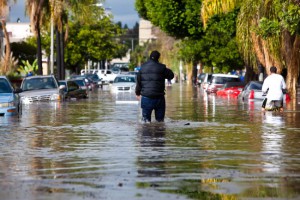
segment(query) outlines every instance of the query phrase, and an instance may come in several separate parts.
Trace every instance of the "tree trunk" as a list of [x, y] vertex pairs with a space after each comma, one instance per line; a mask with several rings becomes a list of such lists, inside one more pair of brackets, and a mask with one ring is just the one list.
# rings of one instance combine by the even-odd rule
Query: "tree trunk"
[[252, 41], [255, 54], [259, 62], [260, 63], [264, 66], [266, 66], [265, 56], [262, 43], [261, 40], [261, 38], [254, 33], [251, 33], [251, 37]]
[[42, 58], [42, 52], [41, 41], [40, 26], [38, 22], [36, 26], [37, 34], [37, 55], [38, 71], [38, 75], [42, 75], [43, 73]]
[[245, 79], [245, 83], [247, 83], [253, 80], [257, 80], [257, 76], [255, 72], [254, 71], [253, 67], [252, 67], [248, 65], [246, 65], [246, 70]]
[[1, 22], [4, 34], [6, 44], [5, 47], [5, 51], [4, 62], [3, 71], [2, 69], [3, 74], [6, 74], [10, 69], [8, 68], [10, 68], [9, 64], [10, 60], [10, 56], [11, 52], [10, 43], [9, 35], [6, 28], [5, 20], [1, 20]]
[[62, 30], [59, 34], [60, 36], [60, 60], [61, 68], [60, 66], [61, 79], [64, 80], [65, 78], [65, 72], [64, 57], [64, 34]]
[[61, 77], [62, 79], [61, 74], [61, 51], [60, 53], [61, 49], [60, 44], [61, 44], [60, 40], [60, 36], [57, 26], [56, 29], [56, 58], [57, 74], [57, 78], [60, 80], [62, 80]]
[[300, 37], [299, 35], [293, 36], [291, 36], [289, 32], [285, 31], [284, 31], [282, 36], [283, 42], [282, 54], [284, 55], [284, 59], [287, 66], [287, 77], [286, 82], [287, 88], [292, 99], [293, 97], [293, 100], [296, 96], [296, 93], [298, 81], [299, 74], [300, 60]]

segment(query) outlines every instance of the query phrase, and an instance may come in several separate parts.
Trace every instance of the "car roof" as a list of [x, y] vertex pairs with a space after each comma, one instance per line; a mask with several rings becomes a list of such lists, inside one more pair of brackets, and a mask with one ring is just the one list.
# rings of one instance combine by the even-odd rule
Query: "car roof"
[[7, 80], [9, 79], [5, 76], [2, 76], [1, 74], [0, 78], [2, 78]]
[[26, 79], [39, 78], [51, 77], [55, 77], [52, 75], [33, 75], [35, 76], [30, 76], [24, 78]]
[[225, 85], [225, 87], [230, 87], [241, 86], [245, 86], [245, 83], [243, 82], [226, 82]]
[[250, 81], [251, 84], [251, 82], [254, 83], [258, 83], [263, 84], [263, 81]]
[[130, 74], [119, 74], [115, 77], [125, 77], [123, 76], [128, 77], [136, 77], [136, 75]]
[[221, 77], [227, 77], [238, 78], [239, 76], [238, 75], [224, 74], [212, 74], [212, 76]]

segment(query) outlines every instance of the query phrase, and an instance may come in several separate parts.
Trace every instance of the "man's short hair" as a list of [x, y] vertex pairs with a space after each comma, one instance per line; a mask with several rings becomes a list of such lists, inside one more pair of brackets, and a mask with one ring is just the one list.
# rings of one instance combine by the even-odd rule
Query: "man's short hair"
[[153, 61], [158, 61], [160, 57], [160, 53], [159, 52], [155, 50], [156, 51], [152, 51], [150, 55], [150, 59], [155, 60]]
[[273, 65], [270, 69], [271, 74], [272, 73], [276, 73], [277, 72], [277, 68], [274, 66]]

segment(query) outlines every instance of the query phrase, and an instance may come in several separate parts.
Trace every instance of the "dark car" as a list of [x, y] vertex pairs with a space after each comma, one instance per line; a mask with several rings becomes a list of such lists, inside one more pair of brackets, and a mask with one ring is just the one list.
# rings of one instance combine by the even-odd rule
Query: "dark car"
[[75, 81], [71, 80], [60, 80], [58, 84], [64, 86], [64, 90], [63, 88], [65, 99], [70, 99], [74, 98], [78, 99], [83, 98], [87, 98], [88, 96], [87, 91], [81, 88]]
[[212, 78], [212, 74], [205, 73], [204, 77], [202, 79], [201, 85], [200, 85], [203, 90], [206, 90], [208, 87], [209, 83], [210, 83]]
[[207, 74], [208, 73], [202, 73], [198, 75], [197, 78], [197, 84], [200, 86], [204, 81]]
[[91, 79], [93, 82], [95, 86], [96, 84], [96, 87], [102, 87], [102, 81], [97, 74], [93, 74], [90, 73], [86, 74], [84, 76]]
[[89, 87], [88, 83], [85, 81], [85, 78], [76, 78], [72, 79], [69, 80], [73, 80], [75, 82], [76, 82], [77, 85], [82, 89], [87, 91], [90, 90]]
[[[90, 91], [97, 87], [97, 85], [91, 78], [86, 76], [87, 75], [73, 75], [69, 78], [73, 80], [74, 80], [78, 79], [77, 80], [79, 79], [84, 80], [85, 84], [84, 84], [87, 88], [87, 90], [91, 90]], [[81, 83], [80, 86], [82, 86]]]

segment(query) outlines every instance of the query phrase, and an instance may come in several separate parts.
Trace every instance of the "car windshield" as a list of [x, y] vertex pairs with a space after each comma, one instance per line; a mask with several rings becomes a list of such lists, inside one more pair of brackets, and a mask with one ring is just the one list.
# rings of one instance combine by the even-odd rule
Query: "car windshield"
[[262, 84], [261, 83], [253, 82], [252, 82], [249, 87], [250, 90], [262, 90]]
[[90, 78], [95, 81], [99, 81], [99, 79], [98, 75], [94, 74], [86, 74], [86, 77]]
[[0, 80], [0, 93], [12, 93], [12, 89], [9, 84], [7, 80], [2, 78]]
[[135, 77], [123, 76], [121, 77], [116, 77], [114, 81], [114, 83], [125, 82], [131, 82], [135, 83]]
[[75, 82], [80, 86], [84, 86], [84, 80], [83, 80], [77, 79], [79, 80], [74, 80], [74, 82]]
[[212, 78], [212, 83], [219, 84], [225, 84], [227, 82], [238, 82], [239, 80], [239, 78], [231, 77], [218, 77], [216, 76]]
[[55, 83], [53, 78], [51, 77], [37, 77], [35, 78], [25, 79], [23, 84], [22, 85], [22, 90], [25, 91], [32, 90], [49, 89], [57, 88], [57, 85]]

